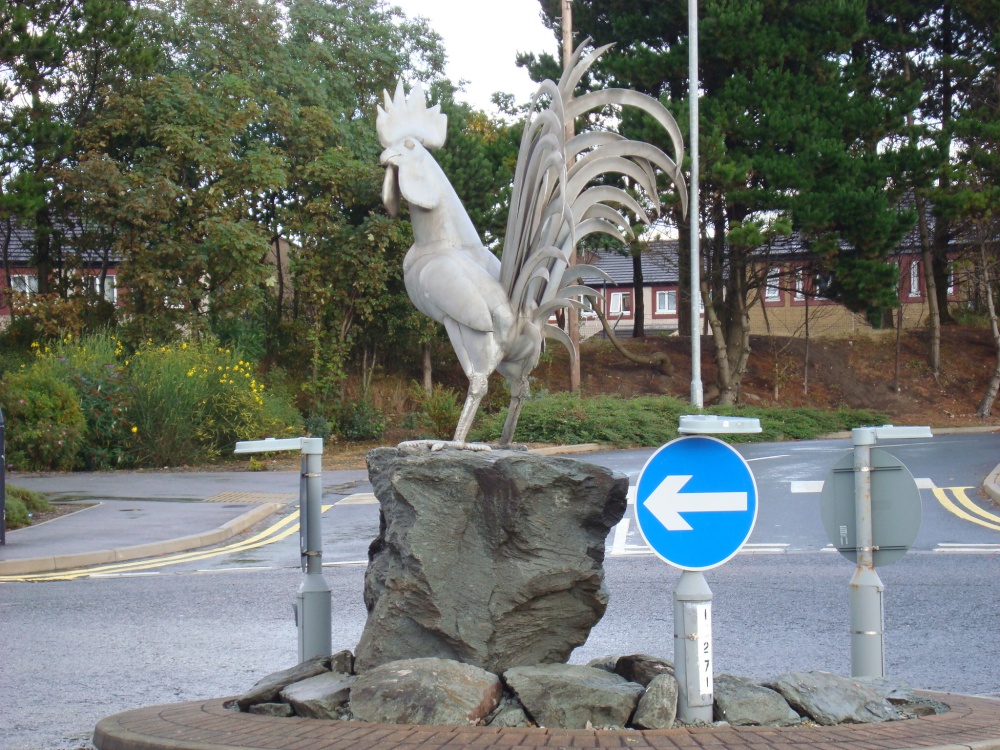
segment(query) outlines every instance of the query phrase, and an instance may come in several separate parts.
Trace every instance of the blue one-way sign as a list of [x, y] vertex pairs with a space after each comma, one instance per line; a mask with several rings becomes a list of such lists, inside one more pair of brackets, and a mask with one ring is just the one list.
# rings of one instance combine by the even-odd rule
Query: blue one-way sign
[[654, 552], [666, 562], [681, 569], [696, 571], [709, 569], [722, 564], [735, 555], [751, 534], [757, 516], [757, 492], [755, 480], [745, 460], [729, 445], [713, 437], [691, 436], [679, 438], [661, 447], [647, 462], [639, 476], [636, 494], [636, 517], [641, 533]]

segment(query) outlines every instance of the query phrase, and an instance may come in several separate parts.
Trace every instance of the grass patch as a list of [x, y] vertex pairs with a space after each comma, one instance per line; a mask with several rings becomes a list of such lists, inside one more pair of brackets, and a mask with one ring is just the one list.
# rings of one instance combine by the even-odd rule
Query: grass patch
[[6, 529], [13, 530], [30, 525], [31, 521], [30, 514], [51, 510], [51, 505], [46, 496], [41, 493], [16, 486], [6, 485]]
[[[731, 442], [767, 442], [810, 439], [860, 426], [880, 425], [886, 421], [885, 416], [875, 411], [846, 409], [830, 412], [813, 409], [746, 407], [716, 407], [700, 412], [687, 402], [669, 396], [626, 398], [607, 396], [579, 398], [564, 392], [531, 399], [524, 404], [515, 437], [521, 442], [566, 444], [598, 443], [616, 447], [656, 447], [678, 437], [677, 427], [681, 414], [708, 413], [724, 416], [756, 417], [761, 421], [762, 433], [749, 435], [719, 435], [721, 439]], [[497, 414], [481, 418], [472, 433], [471, 439], [488, 442], [498, 441], [506, 414], [504, 410]]]

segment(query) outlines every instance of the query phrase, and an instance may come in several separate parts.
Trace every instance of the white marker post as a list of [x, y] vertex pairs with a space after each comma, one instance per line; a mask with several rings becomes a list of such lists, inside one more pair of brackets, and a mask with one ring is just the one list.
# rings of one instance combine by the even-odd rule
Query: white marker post
[[684, 570], [674, 591], [674, 658], [675, 676], [678, 683], [678, 719], [686, 725], [699, 722], [709, 724], [713, 722], [714, 696], [714, 669], [712, 651], [711, 603], [712, 593], [702, 572]]
[[327, 656], [332, 652], [331, 592], [322, 572], [322, 464], [323, 442], [321, 438], [301, 438], [279, 439], [270, 438], [266, 440], [237, 442], [235, 450], [237, 454], [295, 450], [300, 450], [302, 454], [300, 489], [300, 547], [304, 574], [294, 607], [298, 636], [298, 657], [300, 663], [317, 656]]

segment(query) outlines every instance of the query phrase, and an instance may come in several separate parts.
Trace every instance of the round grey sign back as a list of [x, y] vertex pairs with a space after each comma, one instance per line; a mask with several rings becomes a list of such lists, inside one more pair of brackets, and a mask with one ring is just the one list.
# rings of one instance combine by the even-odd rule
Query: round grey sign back
[[[920, 525], [922, 514], [920, 492], [909, 470], [896, 458], [882, 449], [871, 448], [871, 475], [873, 558], [875, 566], [886, 565], [902, 557], [916, 538]], [[854, 457], [852, 453], [843, 457], [834, 467], [824, 482], [821, 498], [821, 510], [824, 527], [830, 542], [846, 558], [852, 562], [857, 563]]]

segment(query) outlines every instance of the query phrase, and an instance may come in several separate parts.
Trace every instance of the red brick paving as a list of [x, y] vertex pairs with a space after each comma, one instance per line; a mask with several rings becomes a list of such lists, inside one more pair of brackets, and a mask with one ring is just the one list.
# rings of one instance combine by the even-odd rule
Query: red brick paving
[[111, 716], [98, 723], [93, 742], [99, 750], [438, 750], [509, 748], [576, 748], [656, 750], [892, 750], [931, 748], [942, 750], [1000, 750], [1000, 700], [951, 694], [926, 693], [922, 695], [947, 704], [953, 709], [945, 714], [898, 722], [834, 727], [750, 727], [684, 728], [656, 731], [633, 731], [533, 729], [499, 729], [488, 727], [420, 727], [258, 716], [226, 710], [223, 699], [144, 708]]

